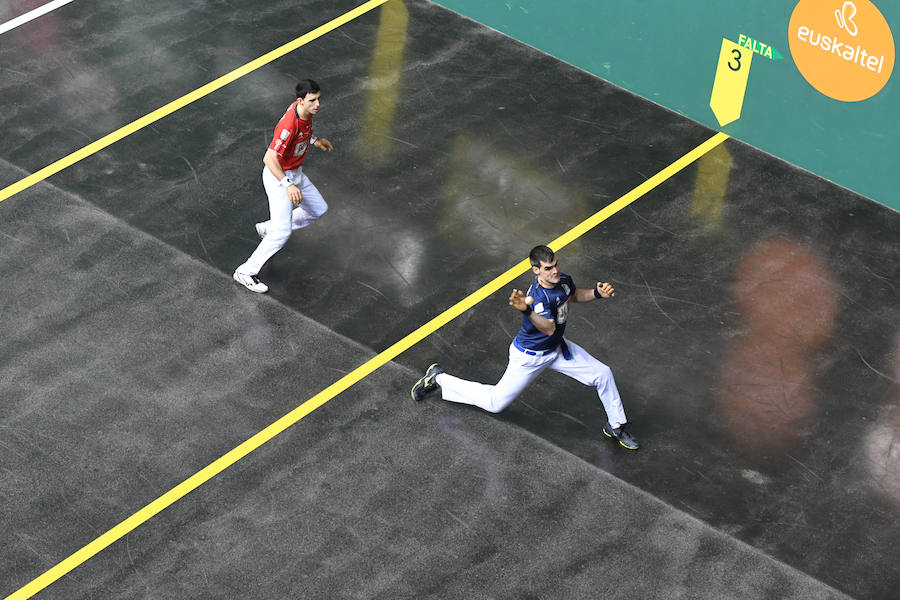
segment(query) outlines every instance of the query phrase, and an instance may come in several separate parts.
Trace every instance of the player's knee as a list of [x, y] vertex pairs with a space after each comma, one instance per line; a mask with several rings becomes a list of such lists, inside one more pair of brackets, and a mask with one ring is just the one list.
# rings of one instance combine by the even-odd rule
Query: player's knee
[[271, 237], [271, 240], [276, 243], [284, 243], [288, 240], [291, 235], [291, 228], [275, 228], [267, 231], [267, 238]]
[[498, 400], [493, 398], [486, 406], [483, 406], [483, 408], [490, 413], [497, 414], [503, 411], [515, 398], [502, 398]]
[[613, 379], [613, 375], [611, 369], [607, 365], [603, 364], [599, 364], [596, 368], [594, 379], [594, 385], [598, 387], [605, 385], [609, 381]]

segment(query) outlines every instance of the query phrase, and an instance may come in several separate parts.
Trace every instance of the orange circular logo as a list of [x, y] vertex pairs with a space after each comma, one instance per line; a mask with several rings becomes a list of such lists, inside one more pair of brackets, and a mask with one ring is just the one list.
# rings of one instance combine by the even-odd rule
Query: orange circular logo
[[895, 56], [894, 40], [889, 25], [871, 0], [800, 0], [792, 14], [789, 25], [789, 41], [790, 51], [797, 67], [806, 80], [818, 91], [836, 100], [854, 102], [869, 98], [881, 90], [890, 78], [893, 69]]

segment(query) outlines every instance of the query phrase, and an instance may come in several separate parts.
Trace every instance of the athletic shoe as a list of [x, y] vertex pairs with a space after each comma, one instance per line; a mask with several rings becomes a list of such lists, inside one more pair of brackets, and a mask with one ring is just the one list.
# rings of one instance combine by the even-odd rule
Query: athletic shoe
[[607, 421], [603, 428], [603, 432], [607, 437], [616, 439], [621, 446], [631, 450], [635, 450], [639, 448], [639, 444], [637, 440], [626, 431], [624, 424], [618, 428], [613, 429]]
[[255, 228], [258, 234], [261, 239], [265, 237], [267, 232], [265, 225], [265, 222], [255, 223]]
[[422, 401], [426, 395], [436, 390], [438, 386], [436, 380], [436, 376], [444, 372], [437, 362], [428, 367], [423, 377], [419, 379], [411, 389], [411, 396], [414, 401]]
[[254, 275], [247, 275], [235, 271], [233, 275], [234, 281], [243, 285], [250, 290], [257, 293], [263, 293], [267, 292], [269, 288]]

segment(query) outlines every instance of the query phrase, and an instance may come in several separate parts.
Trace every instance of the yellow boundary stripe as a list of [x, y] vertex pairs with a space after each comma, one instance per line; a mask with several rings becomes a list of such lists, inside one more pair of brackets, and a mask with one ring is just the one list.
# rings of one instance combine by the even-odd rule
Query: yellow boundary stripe
[[9, 186], [0, 191], [0, 202], [36, 184], [70, 166], [100, 151], [114, 143], [197, 100], [312, 41], [383, 4], [389, 0], [371, 0], [302, 36], [238, 68], [144, 116]]
[[[198, 487], [291, 426], [443, 326], [514, 280], [530, 268], [529, 261], [525, 259], [447, 310], [326, 388], [284, 416], [140, 510], [9, 596], [5, 600], [21, 600], [32, 596]], [[721, 132], [717, 134], [626, 194], [549, 244], [555, 250], [562, 248], [644, 195], [717, 146], [729, 137]]]

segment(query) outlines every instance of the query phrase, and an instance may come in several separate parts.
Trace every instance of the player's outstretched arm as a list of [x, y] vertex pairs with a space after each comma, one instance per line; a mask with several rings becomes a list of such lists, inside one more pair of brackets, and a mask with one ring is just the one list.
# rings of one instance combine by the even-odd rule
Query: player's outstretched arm
[[606, 282], [597, 282], [594, 289], [590, 289], [578, 288], [572, 298], [573, 301], [578, 302], [589, 302], [601, 298], [607, 299], [612, 297], [615, 295], [615, 291], [612, 285]]

